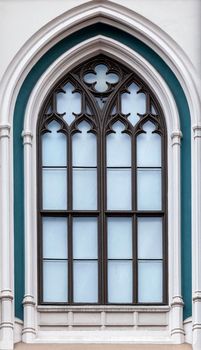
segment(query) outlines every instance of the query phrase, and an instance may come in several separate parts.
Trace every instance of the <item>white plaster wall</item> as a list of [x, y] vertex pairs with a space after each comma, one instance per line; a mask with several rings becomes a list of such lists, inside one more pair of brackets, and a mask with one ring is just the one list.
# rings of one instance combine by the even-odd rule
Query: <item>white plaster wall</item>
[[[10, 62], [22, 45], [38, 30], [48, 22], [57, 16], [74, 7], [87, 2], [97, 0], [0, 0], [0, 46], [1, 50], [0, 59], [0, 79]], [[121, 5], [126, 6], [144, 16], [167, 32], [183, 49], [188, 55], [195, 67], [199, 75], [201, 74], [201, 15], [201, 0], [124, 0], [109, 0]]]

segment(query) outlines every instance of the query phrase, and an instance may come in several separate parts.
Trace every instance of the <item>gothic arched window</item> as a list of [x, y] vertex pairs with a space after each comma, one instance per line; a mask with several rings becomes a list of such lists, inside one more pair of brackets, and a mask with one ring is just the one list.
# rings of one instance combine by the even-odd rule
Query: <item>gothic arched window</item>
[[53, 89], [47, 98], [41, 111], [38, 126], [38, 216], [39, 292], [39, 302], [43, 304], [165, 304], [167, 300], [167, 240], [166, 233], [167, 213], [166, 154], [166, 130], [162, 110], [150, 87], [128, 68], [105, 56], [99, 55], [69, 72]]

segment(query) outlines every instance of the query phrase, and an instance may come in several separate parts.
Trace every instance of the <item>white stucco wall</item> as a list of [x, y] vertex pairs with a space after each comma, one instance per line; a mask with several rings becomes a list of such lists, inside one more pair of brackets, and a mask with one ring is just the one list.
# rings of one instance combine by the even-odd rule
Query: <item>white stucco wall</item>
[[[14, 56], [24, 43], [37, 31], [43, 26], [57, 16], [74, 7], [87, 2], [97, 0], [0, 0], [0, 46], [1, 50], [0, 61], [0, 78]], [[200, 16], [201, 10], [201, 0], [139, 0], [109, 0], [127, 7], [146, 17], [164, 30], [180, 45], [190, 58], [196, 69], [199, 75], [201, 72], [201, 42], [200, 38], [201, 22]]]

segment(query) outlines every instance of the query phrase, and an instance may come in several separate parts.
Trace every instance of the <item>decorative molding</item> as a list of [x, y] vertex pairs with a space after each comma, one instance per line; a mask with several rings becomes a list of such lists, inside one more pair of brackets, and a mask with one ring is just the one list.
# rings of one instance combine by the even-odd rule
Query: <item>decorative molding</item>
[[159, 54], [175, 73], [186, 93], [191, 109], [192, 121], [195, 122], [197, 118], [201, 119], [200, 110], [200, 82], [192, 64], [188, 57], [180, 46], [166, 33], [160, 28], [144, 17], [125, 7], [106, 0], [95, 0], [76, 7], [68, 11], [51, 21], [37, 32], [26, 42], [12, 61], [9, 66], [3, 77], [0, 90], [2, 89], [4, 97], [0, 104], [2, 107], [2, 115], [6, 118], [13, 115], [14, 101], [21, 85], [25, 77], [40, 57], [59, 41], [70, 34], [97, 21], [97, 19], [103, 23], [111, 24], [114, 27], [118, 27], [136, 37], [151, 47]]
[[184, 305], [184, 304], [183, 300], [181, 296], [175, 296], [174, 295], [173, 300], [171, 304], [171, 307], [183, 307]]
[[[169, 233], [169, 250], [173, 253], [169, 260], [169, 285], [173, 288], [169, 290], [170, 300], [173, 298], [175, 304], [167, 312], [172, 314], [170, 327], [174, 336], [174, 341], [180, 344], [183, 340], [183, 324], [182, 315], [183, 303], [180, 296], [179, 303], [177, 295], [181, 294], [181, 261], [180, 248], [181, 244], [180, 237], [180, 147], [172, 147], [172, 139], [178, 141], [181, 137], [179, 117], [176, 105], [172, 94], [164, 81], [159, 74], [143, 57], [124, 45], [112, 39], [100, 35], [91, 39], [85, 41], [69, 50], [59, 57], [44, 73], [38, 81], [31, 93], [26, 109], [24, 123], [24, 134], [32, 135], [32, 147], [25, 151], [25, 203], [29, 203], [29, 207], [25, 208], [25, 221], [30, 221], [30, 215], [33, 219], [32, 224], [25, 230], [26, 242], [30, 242], [28, 236], [32, 238], [32, 245], [36, 248], [37, 227], [35, 211], [36, 205], [36, 192], [32, 193], [32, 189], [35, 188], [36, 178], [36, 136], [37, 118], [42, 104], [48, 93], [57, 81], [74, 66], [95, 55], [101, 53], [111, 56], [129, 67], [143, 78], [152, 88], [162, 106], [167, 125], [168, 135], [168, 153], [169, 165], [168, 170], [169, 186], [169, 190], [172, 195], [169, 201]], [[31, 247], [32, 249], [25, 250], [25, 259], [29, 259], [29, 264], [26, 264], [26, 272], [25, 281], [29, 279], [30, 293], [37, 300], [36, 280], [36, 268], [37, 252]], [[41, 313], [41, 307], [35, 308], [35, 319], [38, 319], [38, 313]], [[138, 306], [133, 314], [133, 319], [137, 320], [137, 315], [140, 312]], [[126, 307], [118, 309], [123, 316]], [[153, 311], [156, 315], [159, 309], [152, 307]], [[51, 314], [51, 308], [45, 308], [46, 312]], [[70, 306], [65, 310], [73, 311]], [[84, 307], [84, 310], [89, 313], [89, 309]], [[101, 335], [96, 334], [96, 338], [100, 337], [101, 340]], [[144, 308], [144, 312], [147, 312], [148, 308]], [[36, 337], [40, 337], [40, 330]], [[43, 331], [47, 337], [48, 332]], [[38, 325], [32, 328], [37, 329]], [[95, 307], [93, 312], [97, 312]], [[104, 313], [101, 317], [105, 318]], [[104, 330], [106, 326], [102, 325]], [[177, 184], [176, 188], [173, 183]], [[172, 341], [170, 337], [168, 341]], [[164, 329], [164, 336], [166, 337]]]
[[199, 138], [201, 138], [201, 125], [195, 125], [197, 126], [193, 126], [192, 130], [193, 128], [193, 135], [194, 139]]
[[[199, 124], [201, 117], [200, 99], [198, 81], [191, 63], [181, 48], [163, 31], [145, 18], [126, 8], [109, 1], [99, 0], [101, 1], [91, 1], [75, 8], [62, 15], [50, 22], [32, 37], [28, 41], [21, 49], [9, 66], [3, 77], [0, 87], [2, 99], [0, 102], [0, 113], [4, 125], [13, 124], [13, 113], [17, 95], [24, 80], [28, 73], [42, 55], [63, 38], [83, 27], [98, 21], [110, 24], [123, 30], [138, 38], [151, 47], [164, 59], [177, 77], [186, 94], [190, 108], [192, 124]], [[200, 162], [200, 154], [198, 151], [192, 162], [193, 176], [192, 186], [193, 192], [193, 203], [197, 203], [196, 199], [198, 195], [196, 191], [197, 179], [197, 175], [195, 166], [196, 162]], [[13, 204], [12, 191], [12, 179], [10, 179], [10, 187], [6, 185], [4, 189], [4, 194], [9, 201], [6, 205], [6, 211], [9, 203], [9, 213], [13, 216], [12, 202]], [[13, 154], [8, 143], [4, 143], [7, 149], [3, 160], [1, 159], [3, 166], [6, 171], [4, 175], [10, 176], [12, 169], [8, 167], [8, 154]], [[193, 227], [199, 224], [198, 211], [197, 213], [194, 206], [192, 213], [196, 212], [197, 214], [193, 216]], [[28, 145], [33, 145], [33, 147], [24, 147], [35, 151], [34, 139], [28, 135]], [[196, 236], [193, 245], [193, 250], [198, 251], [198, 236]], [[13, 252], [12, 239], [8, 234], [10, 254]], [[175, 158], [176, 162], [172, 161], [178, 172], [179, 159], [177, 154]], [[172, 291], [175, 284], [180, 284], [180, 275], [178, 281], [176, 273], [175, 283], [171, 284]], [[33, 192], [30, 196], [35, 196], [36, 183], [32, 180]], [[10, 134], [7, 130], [2, 138], [7, 141]], [[198, 267], [197, 260], [194, 260], [193, 271], [197, 271]], [[170, 217], [173, 223], [173, 210], [170, 205]], [[177, 216], [176, 226], [174, 231], [178, 232], [178, 221], [180, 216]], [[170, 267], [170, 280], [174, 272], [174, 268]], [[171, 131], [179, 129], [179, 124], [173, 128], [169, 127]], [[169, 173], [170, 187], [174, 184]], [[35, 208], [32, 208], [32, 216], [36, 215]], [[174, 253], [170, 252], [170, 257], [178, 251], [175, 248]], [[171, 300], [176, 294], [171, 291]], [[179, 253], [177, 264], [179, 267], [180, 255]], [[172, 118], [177, 124], [179, 119]], [[11, 273], [10, 260], [9, 262], [9, 273]], [[33, 158], [33, 169], [35, 166], [35, 161]], [[36, 228], [32, 225], [33, 233]], [[180, 147], [171, 147], [176, 150]], [[6, 233], [13, 232], [7, 229]], [[28, 179], [28, 172], [25, 177]], [[27, 196], [27, 200], [32, 199]], [[4, 339], [8, 336], [4, 334]], [[176, 137], [178, 146], [180, 146]]]
[[23, 143], [24, 147], [25, 145], [29, 145], [32, 146], [33, 136], [33, 134], [31, 132], [27, 131], [28, 132], [23, 131], [22, 133]]
[[13, 299], [13, 294], [11, 289], [4, 289], [6, 290], [1, 290], [0, 299], [14, 300]]
[[171, 136], [172, 142], [172, 146], [176, 145], [180, 146], [181, 145], [182, 133], [181, 131], [176, 131], [172, 132]]
[[9, 124], [0, 124], [0, 139], [4, 137], [9, 138], [10, 138], [10, 133], [11, 125]]

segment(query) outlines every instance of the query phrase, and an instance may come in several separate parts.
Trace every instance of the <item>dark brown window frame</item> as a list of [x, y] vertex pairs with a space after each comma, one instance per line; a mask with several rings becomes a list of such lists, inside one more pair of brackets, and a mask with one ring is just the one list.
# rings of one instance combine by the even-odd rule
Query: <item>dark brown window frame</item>
[[[103, 55], [100, 55], [81, 64], [63, 77], [50, 92], [43, 105], [38, 120], [37, 131], [37, 161], [38, 167], [37, 185], [38, 191], [37, 195], [38, 211], [38, 304], [43, 305], [161, 305], [166, 305], [168, 302], [168, 249], [167, 226], [167, 205], [168, 201], [167, 194], [167, 137], [165, 121], [162, 109], [157, 99], [149, 86], [145, 83], [141, 77], [126, 67]], [[125, 126], [125, 132], [132, 136], [132, 160], [131, 164], [132, 178], [132, 183], [137, 190], [136, 144], [136, 135], [143, 132], [142, 128], [144, 123], [149, 120], [156, 125], [156, 132], [161, 135], [162, 145], [162, 210], [158, 211], [143, 211], [137, 210], [137, 191], [132, 189], [132, 210], [106, 210], [107, 195], [106, 184], [106, 135], [112, 131], [112, 124], [119, 119]], [[132, 222], [133, 230], [132, 234], [133, 248], [133, 303], [108, 303], [107, 290], [107, 217], [116, 217], [132, 217]], [[137, 217], [163, 217], [163, 301], [159, 303], [152, 302], [144, 303], [139, 303], [137, 299], [138, 292], [137, 243]], [[73, 263], [72, 240], [72, 217], [89, 217], [94, 216], [98, 218], [98, 303], [77, 303], [73, 302]], [[43, 261], [42, 218], [46, 216], [53, 217], [68, 217], [68, 302], [43, 302], [43, 272], [42, 263]], [[67, 177], [68, 187], [68, 210], [42, 210], [42, 158], [41, 135], [47, 131], [47, 125], [55, 119], [61, 126], [61, 132], [69, 136], [67, 138], [68, 148], [67, 165], [68, 173]], [[86, 120], [91, 126], [90, 132], [97, 134], [97, 210], [73, 210], [72, 205], [72, 172], [71, 135], [77, 131], [77, 126], [82, 120]], [[79, 115], [75, 115], [75, 120], [70, 127], [64, 122], [61, 115], [56, 112], [56, 94], [63, 92], [62, 87], [69, 81], [75, 88], [74, 92], [79, 92], [82, 97], [82, 113]], [[121, 113], [121, 94], [126, 92], [131, 82], [139, 86], [138, 93], [144, 93], [146, 96], [146, 113], [140, 116], [140, 121], [133, 127], [127, 118], [128, 116]], [[120, 81], [116, 84], [108, 84], [108, 90], [104, 93], [98, 93], [95, 89], [94, 84], [86, 84], [83, 78], [84, 74], [94, 71], [94, 67], [98, 64], [105, 64], [108, 68], [108, 72], [117, 73]], [[96, 100], [97, 97], [106, 101], [104, 107], [100, 109]], [[93, 115], [86, 114], [86, 101]], [[152, 104], [158, 113], [154, 115], [151, 110]], [[112, 115], [111, 112], [116, 104], [116, 113]], [[49, 105], [52, 111], [48, 113]]]

